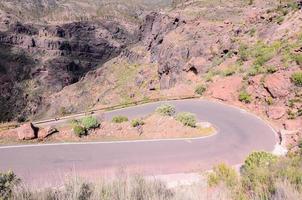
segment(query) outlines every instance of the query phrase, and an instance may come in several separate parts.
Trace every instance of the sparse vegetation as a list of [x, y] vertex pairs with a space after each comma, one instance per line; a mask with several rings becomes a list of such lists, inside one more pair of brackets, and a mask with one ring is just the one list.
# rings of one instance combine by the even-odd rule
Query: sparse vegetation
[[206, 87], [203, 85], [198, 85], [197, 87], [196, 85], [195, 92], [195, 93], [199, 95], [204, 95], [202, 94], [206, 91]]
[[302, 84], [302, 71], [298, 71], [300, 72], [296, 72], [292, 74], [291, 79], [293, 83], [297, 86], [300, 86], [301, 88]]
[[86, 116], [88, 117], [84, 117], [81, 121], [81, 125], [88, 130], [97, 128], [101, 125], [100, 124], [97, 118], [92, 116]]
[[176, 111], [175, 106], [174, 106], [170, 104], [164, 104], [160, 106], [156, 109], [156, 112], [160, 114], [160, 115], [167, 116], [172, 116], [174, 115]]
[[121, 123], [129, 121], [127, 120], [129, 119], [125, 116], [116, 116], [112, 118], [112, 122], [115, 123]]
[[223, 70], [222, 75], [225, 76], [231, 76], [235, 74], [237, 69], [235, 68], [237, 67], [228, 67], [227, 69]]
[[176, 120], [180, 122], [184, 125], [186, 126], [193, 127], [193, 128], [196, 127], [197, 119], [196, 121], [196, 116], [194, 114], [187, 112], [180, 112], [182, 113], [178, 113], [176, 117]]
[[246, 103], [251, 103], [252, 102], [252, 98], [250, 94], [246, 91], [241, 91], [239, 94], [239, 101]]
[[146, 123], [141, 119], [133, 119], [131, 122], [131, 126], [133, 127], [137, 127], [142, 126]]

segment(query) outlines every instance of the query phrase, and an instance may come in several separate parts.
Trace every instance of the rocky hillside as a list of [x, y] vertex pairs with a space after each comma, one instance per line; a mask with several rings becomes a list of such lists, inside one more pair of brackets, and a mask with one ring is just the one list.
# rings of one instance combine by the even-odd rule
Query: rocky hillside
[[25, 24], [11, 18], [4, 20], [0, 34], [0, 72], [1, 109], [0, 120], [17, 118], [23, 118], [35, 113], [38, 108], [41, 104], [42, 98], [61, 90], [66, 86], [75, 83], [88, 72], [94, 69], [98, 66], [115, 57], [127, 46], [136, 41], [136, 36], [131, 27], [126, 27], [115, 21], [96, 21], [76, 22], [58, 25], [47, 25]]
[[172, 0], [151, 0], [153, 1], [145, 0], [63, 0], [65, 1], [57, 0], [7, 0], [0, 2], [0, 10], [10, 14], [15, 15], [18, 19], [22, 19], [22, 21], [29, 21], [37, 23], [63, 23], [77, 21], [83, 21], [101, 19], [115, 18], [130, 21], [137, 21], [144, 10], [149, 10], [156, 9], [168, 6]]
[[[194, 1], [182, 1], [172, 7], [158, 11], [145, 11], [139, 14], [136, 20], [94, 20], [53, 25], [44, 25], [32, 23], [11, 22], [18, 19], [19, 15], [13, 15], [8, 19], [2, 18], [0, 42], [2, 47], [0, 56], [4, 59], [0, 62], [2, 77], [1, 92], [2, 104], [6, 114], [1, 113], [1, 119], [27, 118], [31, 114], [37, 118], [50, 117], [121, 103], [128, 103], [133, 101], [158, 97], [190, 95], [198, 93], [206, 97], [218, 99], [250, 110], [270, 120], [278, 127], [292, 130], [301, 128], [302, 92], [301, 85], [302, 49], [302, 22], [301, 1], [293, 0], [282, 2], [273, 0], [263, 1], [258, 0], [250, 1], [234, 0], [230, 1], [208, 0], [198, 0]], [[15, 101], [19, 102], [20, 107], [13, 106]]]

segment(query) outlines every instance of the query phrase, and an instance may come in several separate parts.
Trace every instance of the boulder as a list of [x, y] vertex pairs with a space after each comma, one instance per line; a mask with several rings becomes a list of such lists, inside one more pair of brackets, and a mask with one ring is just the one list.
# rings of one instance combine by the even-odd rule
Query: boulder
[[271, 119], [277, 120], [282, 118], [285, 114], [286, 113], [286, 109], [284, 107], [278, 106], [270, 106], [267, 110], [266, 112], [268, 117]]
[[44, 139], [53, 134], [59, 131], [54, 127], [50, 127], [52, 126], [48, 127], [39, 131], [38, 134], [38, 138], [40, 139]]
[[285, 97], [289, 94], [291, 85], [290, 80], [288, 77], [284, 76], [284, 74], [280, 73], [276, 73], [267, 76], [264, 83], [264, 86], [268, 91], [271, 95], [272, 97], [276, 98]]
[[32, 123], [27, 123], [23, 125], [18, 128], [17, 129], [18, 139], [21, 140], [31, 140], [37, 138], [37, 130], [39, 130], [35, 127], [34, 127]]

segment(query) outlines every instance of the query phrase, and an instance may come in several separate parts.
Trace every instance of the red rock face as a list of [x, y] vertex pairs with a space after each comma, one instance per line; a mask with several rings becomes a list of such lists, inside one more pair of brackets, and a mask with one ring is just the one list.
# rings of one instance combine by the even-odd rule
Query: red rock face
[[242, 83], [242, 78], [237, 76], [232, 76], [234, 77], [227, 77], [213, 82], [210, 86], [208, 90], [208, 92], [212, 97], [225, 101], [233, 101], [238, 99], [237, 94], [238, 94], [238, 90], [240, 90]]
[[34, 139], [38, 136], [36, 136], [36, 131], [32, 124], [30, 123], [28, 123], [23, 125], [17, 129], [18, 139], [21, 140], [29, 140]]
[[296, 119], [294, 120], [286, 120], [283, 125], [285, 126], [283, 127], [287, 130], [293, 131], [294, 130], [300, 130], [302, 133], [302, 119]]
[[270, 106], [267, 111], [267, 113], [266, 111], [268, 117], [271, 119], [277, 120], [282, 118], [285, 114], [286, 113], [286, 109], [284, 107], [278, 106]]
[[272, 96], [272, 97], [276, 98], [285, 97], [290, 94], [290, 89], [291, 85], [290, 80], [285, 74], [277, 73], [269, 75], [268, 75], [265, 80], [264, 86]]

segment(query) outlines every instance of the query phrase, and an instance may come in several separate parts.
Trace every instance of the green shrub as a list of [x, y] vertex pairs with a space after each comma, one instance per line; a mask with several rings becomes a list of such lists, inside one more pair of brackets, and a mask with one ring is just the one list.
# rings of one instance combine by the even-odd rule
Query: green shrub
[[268, 97], [267, 99], [266, 97], [266, 103], [269, 105], [273, 105], [274, 103], [274, 101], [272, 97]]
[[226, 184], [227, 187], [232, 187], [238, 184], [238, 175], [236, 171], [232, 168], [223, 163], [218, 165], [213, 168], [213, 172], [208, 175], [208, 183], [210, 187], [216, 186], [222, 183]]
[[242, 178], [243, 184], [245, 188], [251, 188], [258, 196], [259, 194], [266, 195], [272, 192], [273, 190], [273, 186], [271, 182], [272, 181], [271, 177], [272, 173], [270, 169], [277, 160], [277, 157], [270, 153], [261, 151], [262, 152], [254, 152], [249, 155], [244, 162], [244, 164], [242, 167]]
[[187, 112], [180, 112], [182, 113], [178, 113], [176, 117], [176, 120], [182, 123], [183, 125], [191, 127], [196, 127], [197, 120], [196, 119], [195, 115], [191, 113]]
[[99, 123], [97, 118], [92, 116], [87, 116], [89, 117], [84, 117], [81, 121], [81, 125], [88, 130], [98, 128], [100, 125], [100, 123]]
[[195, 89], [195, 93], [199, 95], [204, 95], [202, 94], [206, 91], [206, 87], [203, 85], [198, 85]]
[[160, 106], [156, 109], [156, 112], [164, 116], [172, 116], [174, 115], [176, 110], [174, 106], [169, 104], [164, 104]]
[[270, 66], [268, 68], [267, 66], [266, 72], [272, 74], [278, 71], [276, 67]]
[[248, 171], [255, 168], [263, 167], [267, 166], [273, 162], [276, 161], [277, 157], [270, 153], [262, 151], [258, 152], [254, 152], [249, 155], [244, 162], [243, 168], [241, 168], [245, 171]]
[[292, 74], [291, 79], [294, 84], [298, 86], [302, 86], [302, 71], [298, 71], [300, 72], [296, 72]]
[[298, 65], [302, 65], [302, 54], [298, 54], [300, 55], [294, 55], [294, 59], [295, 61]]
[[19, 184], [21, 180], [11, 171], [6, 172], [8, 173], [0, 173], [0, 199], [2, 200], [6, 200], [11, 199], [12, 191], [15, 186]]
[[115, 123], [121, 123], [129, 121], [127, 120], [129, 119], [125, 116], [116, 116], [112, 118], [112, 122]]
[[241, 91], [239, 94], [239, 101], [246, 103], [251, 103], [252, 99], [251, 95], [245, 91]]
[[145, 123], [143, 120], [139, 119], [133, 119], [131, 122], [131, 126], [134, 127], [136, 127], [144, 125]]
[[79, 137], [86, 136], [87, 135], [87, 131], [85, 127], [78, 125], [76, 125], [73, 127], [73, 131], [75, 135]]
[[288, 119], [296, 119], [297, 117], [297, 113], [290, 109], [287, 110]]

